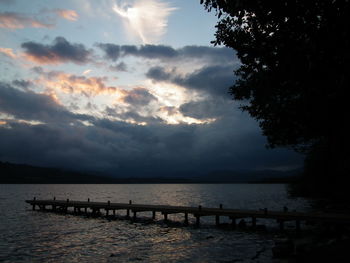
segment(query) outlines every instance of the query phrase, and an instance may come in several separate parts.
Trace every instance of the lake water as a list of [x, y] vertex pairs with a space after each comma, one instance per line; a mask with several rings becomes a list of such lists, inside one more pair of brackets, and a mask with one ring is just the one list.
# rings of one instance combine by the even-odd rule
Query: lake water
[[[133, 203], [158, 204], [217, 207], [221, 204], [228, 208], [260, 209], [266, 207], [272, 210], [281, 210], [285, 206], [292, 210], [305, 211], [310, 210], [310, 205], [304, 198], [292, 199], [288, 197], [285, 185], [279, 184], [122, 184], [106, 185], [0, 185], [0, 262], [273, 262], [271, 249], [276, 239], [280, 238], [279, 234], [272, 229], [277, 228], [276, 222], [259, 220], [258, 223], [266, 224], [272, 230], [261, 233], [214, 227], [212, 218], [201, 219], [202, 224], [200, 228], [182, 226], [183, 215], [169, 215], [170, 225], [164, 224], [161, 215], [157, 215], [156, 222], [150, 222], [151, 213], [138, 213], [139, 220], [135, 223], [124, 219], [125, 211], [118, 211], [119, 219], [115, 220], [32, 211], [30, 206], [23, 201], [27, 199], [50, 199], [54, 197], [60, 199], [102, 201], [121, 202], [133, 201]], [[190, 223], [194, 221], [190, 216]]]

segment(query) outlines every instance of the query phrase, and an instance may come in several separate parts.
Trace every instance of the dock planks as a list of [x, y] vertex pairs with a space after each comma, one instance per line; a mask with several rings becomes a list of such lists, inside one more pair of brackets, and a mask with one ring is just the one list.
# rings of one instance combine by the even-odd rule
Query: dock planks
[[220, 223], [220, 217], [223, 216], [228, 217], [232, 220], [232, 224], [235, 225], [236, 219], [251, 218], [253, 227], [256, 226], [256, 220], [260, 218], [269, 219], [273, 219], [279, 222], [281, 230], [283, 229], [283, 223], [286, 221], [296, 221], [296, 230], [300, 230], [300, 222], [309, 222], [333, 224], [337, 224], [350, 225], [350, 215], [344, 214], [332, 214], [317, 212], [311, 212], [307, 213], [292, 211], [271, 211], [266, 209], [260, 210], [250, 210], [225, 208], [221, 205], [217, 208], [213, 208], [198, 206], [199, 207], [159, 205], [133, 204], [130, 200], [129, 203], [98, 202], [85, 201], [61, 200], [38, 200], [35, 198], [31, 200], [24, 201], [32, 206], [34, 211], [37, 206], [41, 210], [68, 212], [68, 210], [72, 207], [74, 212], [83, 212], [88, 213], [88, 208], [92, 214], [96, 214], [102, 210], [104, 210], [107, 216], [112, 211], [114, 216], [116, 210], [126, 210], [126, 216], [130, 217], [130, 212], [133, 213], [133, 219], [136, 219], [137, 213], [140, 212], [152, 212], [152, 218], [154, 219], [157, 212], [162, 214], [166, 222], [168, 218], [168, 214], [175, 214], [180, 213], [184, 214], [185, 224], [188, 224], [188, 214], [193, 215], [196, 219], [196, 225], [200, 225], [200, 217], [207, 216], [215, 216], [216, 225]]

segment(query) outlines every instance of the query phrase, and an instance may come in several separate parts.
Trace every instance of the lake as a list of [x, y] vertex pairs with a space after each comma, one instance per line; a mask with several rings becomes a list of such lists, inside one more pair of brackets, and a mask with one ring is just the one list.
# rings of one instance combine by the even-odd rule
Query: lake
[[[260, 232], [231, 230], [227, 227], [217, 228], [214, 223], [214, 218], [203, 218], [201, 227], [196, 229], [193, 225], [182, 227], [183, 215], [169, 215], [170, 225], [163, 223], [163, 217], [159, 214], [154, 222], [150, 221], [151, 213], [138, 213], [139, 219], [134, 223], [124, 218], [126, 211], [118, 211], [119, 219], [115, 220], [32, 211], [30, 206], [23, 201], [31, 198], [44, 199], [60, 199], [102, 201], [121, 202], [125, 203], [131, 200], [135, 203], [176, 205], [218, 207], [220, 203], [226, 208], [259, 209], [266, 207], [271, 210], [282, 210], [285, 205], [291, 210], [309, 211], [312, 205], [305, 199], [288, 197], [286, 185], [280, 184], [121, 184], [93, 185], [89, 184], [59, 185], [0, 185], [0, 262], [273, 262], [271, 249], [276, 239], [283, 238], [273, 229], [279, 226], [271, 220], [259, 220], [257, 224], [265, 224], [272, 231]], [[194, 218], [190, 218], [190, 223], [194, 223]], [[222, 218], [223, 224], [229, 220]]]

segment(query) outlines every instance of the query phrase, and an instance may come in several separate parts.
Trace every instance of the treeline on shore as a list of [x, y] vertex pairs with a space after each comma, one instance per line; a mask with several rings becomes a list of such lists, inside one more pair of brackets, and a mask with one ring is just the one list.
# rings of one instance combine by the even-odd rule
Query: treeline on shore
[[207, 175], [197, 176], [180, 175], [177, 177], [167, 177], [166, 175], [163, 177], [146, 177], [138, 176], [132, 177], [97, 175], [89, 173], [76, 171], [71, 171], [57, 168], [39, 167], [23, 164], [16, 164], [0, 161], [0, 183], [3, 184], [107, 184], [130, 183], [288, 183], [295, 182], [297, 179], [295, 171], [287, 172], [282, 172], [266, 170], [262, 171], [215, 171]]

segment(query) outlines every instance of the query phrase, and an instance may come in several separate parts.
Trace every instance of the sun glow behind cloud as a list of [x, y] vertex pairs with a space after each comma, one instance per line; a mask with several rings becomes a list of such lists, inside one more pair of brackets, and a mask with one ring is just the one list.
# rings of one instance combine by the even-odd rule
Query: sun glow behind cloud
[[113, 11], [125, 20], [126, 24], [126, 30], [133, 33], [135, 35], [140, 38], [143, 44], [148, 44], [156, 42], [165, 34], [167, 27], [167, 22], [168, 16], [177, 8], [170, 7], [168, 3], [164, 3], [157, 0], [139, 0], [131, 4], [125, 1], [120, 4], [116, 4], [112, 7]]

